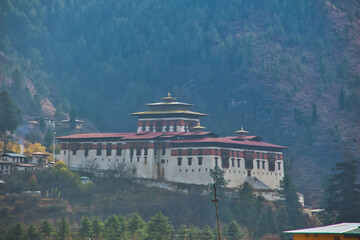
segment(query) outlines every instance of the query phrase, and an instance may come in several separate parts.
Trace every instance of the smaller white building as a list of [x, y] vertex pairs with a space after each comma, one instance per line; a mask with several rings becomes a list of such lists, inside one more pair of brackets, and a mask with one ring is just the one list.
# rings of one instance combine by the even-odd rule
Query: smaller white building
[[[60, 121], [60, 122], [63, 127], [70, 128], [71, 124], [70, 120], [68, 119], [69, 120], [64, 120]], [[82, 120], [75, 119], [77, 120], [75, 120], [76, 124], [76, 129], [82, 129], [83, 127], [83, 125], [84, 121]]]
[[0, 164], [0, 173], [6, 174], [10, 174], [15, 171], [23, 171], [27, 170], [29, 171], [33, 171], [38, 169], [37, 165], [33, 164], [25, 163], [26, 156], [22, 155], [23, 154], [9, 153], [4, 153], [1, 155]]
[[34, 164], [43, 165], [47, 162], [47, 158], [49, 155], [50, 154], [39, 152], [34, 152], [32, 155], [32, 162], [30, 163]]

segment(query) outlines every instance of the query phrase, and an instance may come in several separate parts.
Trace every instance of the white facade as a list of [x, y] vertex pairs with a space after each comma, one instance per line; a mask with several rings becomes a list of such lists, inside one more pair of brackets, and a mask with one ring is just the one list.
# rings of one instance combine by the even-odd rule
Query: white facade
[[[224, 151], [237, 152], [241, 153], [249, 150], [240, 148], [198, 147], [180, 148], [171, 146], [171, 141], [163, 141], [159, 143], [167, 146], [164, 151], [161, 147], [157, 149], [153, 147], [156, 143], [155, 139], [147, 142], [143, 140], [135, 141], [116, 141], [112, 142], [104, 140], [100, 142], [78, 141], [75, 143], [68, 142], [66, 146], [62, 148], [57, 158], [63, 161], [70, 167], [75, 170], [93, 170], [104, 172], [109, 170], [118, 171], [125, 171], [128, 175], [136, 178], [155, 179], [160, 179], [172, 182], [205, 185], [211, 183], [210, 170], [217, 165], [221, 169], [225, 170], [225, 179], [229, 182], [228, 187], [237, 187], [243, 183], [247, 177], [256, 178], [268, 186], [272, 189], [280, 188], [280, 181], [284, 175], [282, 151], [251, 151], [256, 156], [260, 155], [260, 159], [255, 157], [252, 161], [252, 168], [245, 167], [245, 158], [240, 156], [227, 158], [228, 166], [222, 166], [222, 156], [217, 152]], [[263, 157], [264, 156], [271, 153], [278, 157], [273, 162], [273, 170], [269, 169], [269, 160]], [[173, 153], [179, 151], [195, 152], [201, 150], [202, 154], [185, 154], [180, 156]], [[85, 150], [83, 146], [90, 143], [92, 147], [85, 156]], [[78, 144], [79, 149], [75, 150], [71, 150], [71, 144]], [[136, 144], [147, 145], [146, 149], [144, 148], [136, 148]], [[121, 144], [121, 154], [117, 149], [117, 144]], [[98, 151], [98, 144], [101, 144], [101, 151]], [[111, 146], [110, 152], [105, 148]], [[216, 153], [208, 154], [211, 151]]]

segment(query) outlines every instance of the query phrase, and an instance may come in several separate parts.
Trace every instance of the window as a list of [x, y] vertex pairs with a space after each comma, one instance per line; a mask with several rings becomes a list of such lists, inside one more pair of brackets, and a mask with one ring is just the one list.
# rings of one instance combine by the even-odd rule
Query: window
[[144, 149], [144, 155], [147, 156], [148, 154], [148, 149], [147, 145]]
[[182, 162], [182, 158], [180, 157], [176, 159], [178, 160], [178, 166], [181, 166]]
[[150, 129], [149, 127], [150, 132], [153, 132], [154, 128], [153, 126], [153, 122], [150, 122]]
[[275, 154], [272, 153], [268, 153], [268, 159], [271, 160], [275, 160]]
[[177, 124], [176, 120], [173, 127], [173, 131], [176, 132], [177, 132]]
[[130, 156], [132, 157], [134, 154], [134, 148], [132, 146], [130, 149]]
[[253, 169], [253, 160], [245, 160], [245, 168], [248, 169]]
[[89, 143], [85, 143], [84, 146], [84, 148], [85, 152], [84, 150], [85, 157], [87, 157], [89, 153], [90, 148], [90, 144]]
[[77, 150], [77, 146], [78, 144], [77, 143], [73, 143], [72, 145], [71, 143], [72, 154], [75, 155], [76, 155]]
[[156, 121], [156, 130], [155, 128], [156, 132], [162, 132], [162, 130], [163, 126], [162, 121]]
[[136, 150], [136, 154], [137, 156], [141, 156], [141, 149], [139, 146]]
[[260, 169], [260, 160], [257, 160], [257, 169]]
[[192, 155], [192, 149], [188, 149], [188, 155]]
[[274, 171], [275, 169], [275, 161], [269, 161], [269, 171]]
[[230, 151], [228, 150], [221, 150], [221, 160], [222, 168], [229, 168], [229, 157]]
[[107, 148], [106, 155], [109, 156], [111, 155], [112, 144], [111, 143], [107, 143]]
[[265, 169], [265, 161], [262, 161], [262, 169]]
[[178, 151], [178, 156], [182, 156], [182, 150], [180, 148]]
[[203, 155], [203, 153], [202, 149], [199, 149], [198, 151], [198, 155]]
[[215, 157], [215, 166], [218, 166], [218, 157]]
[[165, 155], [166, 151], [166, 145], [165, 144], [166, 143], [162, 144], [162, 155]]
[[260, 153], [257, 153], [257, 157], [259, 160], [260, 157]]
[[97, 156], [100, 156], [101, 154], [102, 147], [102, 143], [98, 143], [97, 146]]
[[221, 164], [222, 162], [222, 168], [229, 168], [229, 158], [223, 158], [223, 156], [221, 160], [222, 160]]
[[262, 159], [265, 159], [265, 155], [266, 154], [262, 153]]
[[188, 159], [188, 165], [192, 165], [192, 158], [190, 156]]
[[202, 165], [202, 163], [203, 157], [198, 157], [198, 165]]
[[164, 131], [169, 132], [170, 130], [170, 123], [168, 121], [166, 124], [166, 130]]
[[245, 162], [245, 168], [248, 169], [253, 169], [253, 168], [254, 152], [250, 151], [246, 151], [244, 152]]
[[281, 170], [281, 162], [278, 162], [278, 170]]
[[145, 131], [146, 130], [146, 126], [145, 121], [142, 121], [142, 131]]
[[237, 159], [237, 167], [240, 167], [240, 160], [242, 159]]
[[121, 156], [122, 154], [122, 149], [121, 145], [123, 145], [121, 143], [117, 143], [117, 147], [116, 154], [117, 156]]

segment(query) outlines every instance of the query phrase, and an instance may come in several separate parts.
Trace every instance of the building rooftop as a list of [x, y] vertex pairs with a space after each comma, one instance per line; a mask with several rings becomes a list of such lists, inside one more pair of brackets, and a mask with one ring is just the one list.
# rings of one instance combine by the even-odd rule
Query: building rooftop
[[45, 156], [49, 155], [49, 154], [41, 152], [35, 152], [31, 154], [34, 155], [47, 155]]
[[169, 110], [167, 111], [145, 111], [141, 112], [131, 113], [131, 115], [141, 115], [162, 114], [186, 114], [202, 116], [207, 116], [207, 114], [195, 112], [187, 110]]
[[[91, 133], [70, 135], [61, 137], [57, 137], [56, 139], [66, 141], [77, 140], [94, 139], [119, 138], [122, 140], [135, 140], [168, 139], [172, 140], [171, 143], [176, 144], [208, 143], [227, 144], [235, 146], [250, 147], [271, 148], [275, 148], [280, 150], [287, 149], [287, 147], [282, 146], [259, 141], [256, 139], [255, 141], [256, 136], [254, 136], [248, 140], [246, 138], [241, 140], [241, 141], [226, 137], [218, 137], [215, 133], [198, 131], [196, 132], [154, 132], [142, 131], [144, 132], [120, 133]], [[253, 141], [250, 139], [254, 139]]]
[[27, 156], [21, 155], [23, 154], [11, 153], [3, 153], [2, 156], [17, 157], [25, 158]]
[[343, 234], [360, 235], [360, 223], [341, 223], [337, 224], [331, 225], [326, 226], [310, 228], [287, 231], [282, 232], [284, 233], [289, 234]]

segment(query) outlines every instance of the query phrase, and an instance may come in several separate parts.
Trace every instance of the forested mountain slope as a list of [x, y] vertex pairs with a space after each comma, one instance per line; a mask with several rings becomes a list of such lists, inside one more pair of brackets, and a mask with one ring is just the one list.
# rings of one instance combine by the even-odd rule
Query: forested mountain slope
[[[127, 113], [145, 109], [143, 103], [156, 101], [170, 90], [179, 100], [196, 104], [192, 109], [211, 114], [201, 123], [210, 130], [223, 135], [230, 135], [242, 125], [253, 134], [259, 135], [267, 141], [289, 146], [287, 165], [300, 187], [300, 191], [307, 193], [319, 188], [321, 179], [334, 162], [341, 160], [345, 149], [359, 158], [360, 125], [358, 120], [360, 104], [359, 87], [360, 36], [359, 7], [356, 1], [290, 0], [258, 0], [224, 1], [215, 0], [183, 1], [148, 0], [143, 1], [119, 0], [100, 1], [96, 0], [53, 1], [41, 0], [26, 1], [16, 0], [2, 0], [0, 6], [0, 64], [0, 86], [8, 88], [25, 115], [41, 114], [40, 100], [49, 98], [59, 113], [75, 108], [79, 115], [91, 120], [103, 131], [136, 131], [136, 120]], [[317, 196], [313, 195], [311, 201], [318, 201]]]

